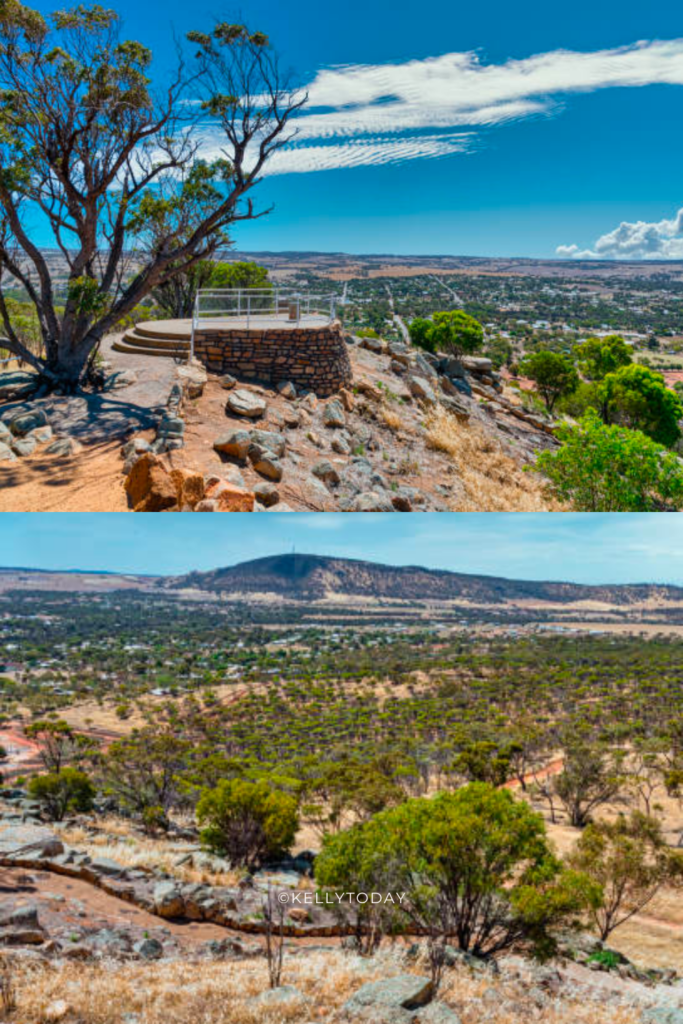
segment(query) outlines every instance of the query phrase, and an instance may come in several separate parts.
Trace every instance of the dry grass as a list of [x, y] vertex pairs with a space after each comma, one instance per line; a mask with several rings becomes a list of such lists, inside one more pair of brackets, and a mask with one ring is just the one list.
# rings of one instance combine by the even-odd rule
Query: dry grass
[[393, 432], [397, 432], [402, 429], [405, 425], [403, 418], [395, 410], [385, 403], [378, 409], [378, 416], [383, 423]]
[[138, 836], [132, 837], [130, 827], [113, 819], [107, 819], [101, 827], [101, 834], [94, 834], [86, 829], [72, 826], [60, 830], [60, 836], [66, 843], [91, 856], [108, 858], [127, 868], [142, 869], [160, 868], [182, 882], [208, 884], [214, 886], [235, 886], [242, 875], [236, 871], [217, 872], [185, 864], [178, 866], [175, 862], [183, 852], [181, 845], [158, 839], [148, 839]]
[[456, 417], [438, 406], [427, 413], [425, 424], [427, 429], [427, 443], [430, 448], [447, 454], [455, 461], [464, 489], [464, 495], [454, 501], [452, 511], [548, 511], [551, 506], [545, 494], [542, 480], [534, 473], [525, 473], [510, 456], [506, 455], [499, 442], [487, 434], [481, 426], [475, 423], [462, 424]]
[[[25, 967], [17, 969], [18, 1019], [24, 1024], [40, 1024], [56, 1017], [49, 1011], [62, 1001], [70, 1008], [62, 1019], [90, 1024], [121, 1024], [127, 1014], [136, 1014], [141, 1024], [266, 1024], [301, 1024], [310, 1020], [338, 1021], [340, 1005], [364, 983], [406, 972], [405, 962], [390, 954], [366, 962], [337, 950], [312, 952], [285, 960], [283, 983], [297, 986], [305, 998], [275, 1007], [256, 1007], [248, 1000], [268, 988], [266, 960], [225, 963], [180, 961], [152, 964], [91, 964], [67, 963], [51, 966]], [[544, 1024], [637, 1024], [639, 1016], [635, 1009], [600, 1003], [597, 993], [593, 999], [570, 994], [548, 1001], [541, 1014], [528, 995], [528, 990], [513, 978], [478, 977], [462, 969], [446, 973], [439, 998], [456, 1010], [464, 1024], [478, 1024], [484, 1018], [491, 1024], [517, 1024], [542, 1018]], [[414, 969], [424, 974], [423, 964]]]

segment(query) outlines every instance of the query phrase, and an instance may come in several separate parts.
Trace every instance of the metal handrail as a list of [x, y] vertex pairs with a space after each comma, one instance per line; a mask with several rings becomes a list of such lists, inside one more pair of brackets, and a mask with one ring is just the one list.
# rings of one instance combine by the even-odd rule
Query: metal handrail
[[[311, 317], [326, 317], [328, 323], [335, 319], [337, 296], [312, 296], [306, 291], [277, 287], [270, 288], [220, 289], [211, 288], [199, 289], [196, 294], [193, 310], [190, 351], [190, 359], [194, 358], [195, 333], [203, 316], [214, 316], [219, 319], [229, 321], [239, 319], [246, 319], [246, 329], [250, 329], [253, 319], [267, 320], [286, 312], [288, 322], [297, 325]], [[224, 304], [206, 306], [206, 302], [212, 300], [216, 302], [222, 299]]]

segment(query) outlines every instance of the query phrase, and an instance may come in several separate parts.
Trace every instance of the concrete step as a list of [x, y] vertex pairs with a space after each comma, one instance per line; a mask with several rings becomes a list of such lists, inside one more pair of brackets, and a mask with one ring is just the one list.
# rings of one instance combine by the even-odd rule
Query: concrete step
[[150, 337], [142, 334], [136, 329], [132, 329], [125, 332], [122, 340], [126, 343], [134, 347], [139, 346], [146, 348], [154, 348], [174, 350], [179, 349], [184, 349], [189, 351], [190, 345], [190, 341], [179, 338], [175, 338], [171, 335], [164, 338], [158, 337]]
[[180, 341], [189, 341], [191, 337], [191, 321], [179, 321], [156, 321], [140, 322], [133, 328], [134, 332], [140, 336], [162, 340], [173, 339]]
[[140, 343], [133, 344], [127, 343], [122, 339], [115, 341], [112, 345], [112, 350], [133, 355], [141, 355], [157, 357], [175, 358], [186, 360], [189, 354], [189, 348], [168, 348], [146, 347]]

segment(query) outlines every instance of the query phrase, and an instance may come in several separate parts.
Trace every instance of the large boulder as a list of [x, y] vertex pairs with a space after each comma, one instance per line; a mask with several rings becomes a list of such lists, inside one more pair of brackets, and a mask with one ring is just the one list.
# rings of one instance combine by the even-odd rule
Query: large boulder
[[226, 404], [226, 409], [236, 415], [253, 419], [259, 419], [265, 414], [267, 406], [265, 399], [251, 391], [242, 388], [238, 388], [230, 392]]
[[146, 512], [153, 512], [171, 508], [177, 505], [178, 497], [175, 482], [161, 464], [155, 455], [149, 453], [141, 456], [133, 466], [125, 481], [125, 490], [135, 511]]
[[377, 1011], [395, 1013], [395, 1021], [401, 1021], [406, 1016], [401, 1011], [413, 1011], [425, 1006], [429, 1003], [433, 995], [433, 984], [430, 978], [415, 975], [405, 974], [388, 979], [364, 984], [343, 1004], [342, 1013], [348, 1018], [369, 1020], [373, 1019], [371, 1015]]
[[0, 860], [29, 857], [49, 858], [61, 855], [64, 851], [63, 843], [56, 835], [44, 827], [27, 824], [12, 824], [0, 829]]
[[489, 375], [493, 368], [492, 362], [489, 358], [472, 356], [463, 356], [461, 361], [466, 371], [476, 374], [484, 374]]
[[194, 508], [205, 496], [204, 475], [195, 471], [180, 469], [175, 469], [169, 474], [175, 485], [178, 505], [182, 508], [187, 507]]

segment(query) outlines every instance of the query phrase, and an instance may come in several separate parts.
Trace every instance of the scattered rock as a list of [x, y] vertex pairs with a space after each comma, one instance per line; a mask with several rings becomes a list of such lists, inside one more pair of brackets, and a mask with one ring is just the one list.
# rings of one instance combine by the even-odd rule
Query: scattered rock
[[17, 457], [10, 447], [10, 446], [0, 441], [0, 462], [5, 461], [12, 462], [16, 461]]
[[[216, 511], [229, 512], [250, 512], [254, 510], [255, 497], [253, 492], [225, 480], [220, 480], [215, 484], [205, 488], [205, 500], [210, 500], [216, 503]], [[196, 511], [209, 511], [214, 509], [200, 509], [198, 505]]]
[[222, 376], [219, 380], [220, 386], [226, 390], [230, 390], [235, 387], [237, 383], [237, 379], [229, 374], [227, 374]]
[[133, 947], [133, 952], [137, 955], [146, 960], [152, 960], [159, 959], [163, 954], [163, 945], [156, 939], [149, 937], [136, 943]]
[[240, 388], [231, 392], [226, 403], [226, 408], [236, 415], [248, 418], [259, 419], [265, 414], [267, 406], [265, 399], [245, 389]]
[[154, 912], [160, 916], [166, 918], [171, 918], [180, 916], [184, 913], [185, 907], [185, 903], [180, 891], [174, 882], [168, 881], [164, 881], [156, 884], [153, 892]]
[[121, 454], [125, 460], [129, 459], [132, 455], [138, 456], [150, 451], [150, 443], [145, 438], [139, 437], [135, 437], [130, 440], [122, 447]]
[[269, 431], [257, 429], [250, 432], [250, 439], [253, 444], [269, 452], [279, 458], [283, 457], [285, 453], [286, 443], [286, 439], [283, 434], [273, 431]]
[[48, 425], [47, 417], [43, 409], [37, 409], [29, 412], [21, 413], [12, 419], [9, 424], [9, 428], [12, 434], [16, 437], [23, 437], [39, 427], [43, 427]]
[[332, 439], [331, 446], [334, 452], [343, 455], [348, 455], [351, 451], [351, 447], [347, 439], [343, 436], [337, 435]]
[[37, 373], [16, 370], [0, 373], [0, 401], [24, 399], [30, 397], [40, 386], [40, 381]]
[[329, 485], [337, 485], [340, 481], [340, 476], [335, 466], [327, 460], [323, 460], [316, 463], [312, 468], [311, 472], [317, 477]]
[[197, 399], [203, 394], [208, 378], [206, 370], [199, 362], [195, 362], [185, 366], [180, 366], [176, 371], [184, 393], [189, 399]]
[[15, 454], [20, 457], [24, 457], [32, 455], [36, 448], [36, 441], [33, 435], [21, 438], [16, 438], [12, 443], [11, 447]]
[[328, 402], [323, 411], [323, 422], [326, 427], [331, 428], [342, 428], [346, 426], [346, 419], [343, 406], [339, 399], [334, 399]]
[[359, 347], [368, 350], [377, 354], [383, 354], [386, 350], [386, 343], [381, 338], [363, 337], [359, 343]]
[[465, 370], [471, 373], [489, 375], [493, 369], [493, 365], [490, 359], [485, 357], [467, 356], [463, 356], [461, 362]]
[[118, 390], [129, 386], [137, 382], [137, 375], [135, 371], [130, 369], [124, 369], [111, 374], [105, 379], [104, 390]]
[[453, 1010], [443, 1003], [435, 1001], [430, 1003], [422, 1009], [418, 1011], [414, 1019], [417, 1024], [449, 1024], [461, 1024], [461, 1020], [458, 1014]]
[[244, 430], [237, 430], [221, 436], [214, 442], [213, 447], [217, 452], [241, 459], [246, 459], [249, 448], [251, 444], [251, 436], [249, 432]]
[[49, 1024], [61, 1021], [72, 1012], [71, 1007], [65, 1000], [56, 1000], [48, 1005], [42, 1012], [42, 1020]]
[[280, 495], [276, 487], [272, 484], [267, 482], [257, 484], [254, 488], [254, 494], [257, 502], [265, 507], [271, 507], [277, 504], [280, 500]]
[[277, 457], [267, 452], [265, 452], [257, 457], [252, 463], [254, 468], [257, 472], [271, 480], [278, 481], [282, 479], [283, 471], [282, 464]]
[[350, 511], [359, 512], [394, 512], [394, 507], [392, 501], [387, 495], [376, 492], [363, 492], [356, 497], [353, 502]]
[[393, 978], [365, 984], [359, 989], [343, 1004], [342, 1011], [347, 1017], [367, 1017], [368, 1011], [385, 1010], [397, 1013], [396, 1020], [402, 1020], [400, 1010], [416, 1010], [427, 1005], [432, 998], [433, 984], [429, 978], [405, 974]]
[[292, 400], [297, 397], [297, 391], [295, 385], [290, 381], [282, 381], [277, 384], [277, 391], [286, 398]]
[[72, 438], [68, 437], [61, 437], [49, 444], [45, 450], [45, 454], [56, 455], [62, 457], [76, 454], [81, 450], [81, 446]]
[[219, 512], [218, 502], [213, 499], [204, 499], [196, 504], [194, 511], [197, 512]]
[[430, 384], [422, 377], [414, 376], [410, 376], [407, 383], [410, 391], [413, 396], [426, 403], [432, 405], [436, 403], [436, 396]]
[[276, 988], [267, 990], [249, 999], [249, 1004], [262, 1009], [271, 1008], [275, 1009], [279, 1008], [283, 1008], [294, 1002], [307, 1002], [307, 997], [298, 989], [294, 986], [290, 985], [283, 985]]

